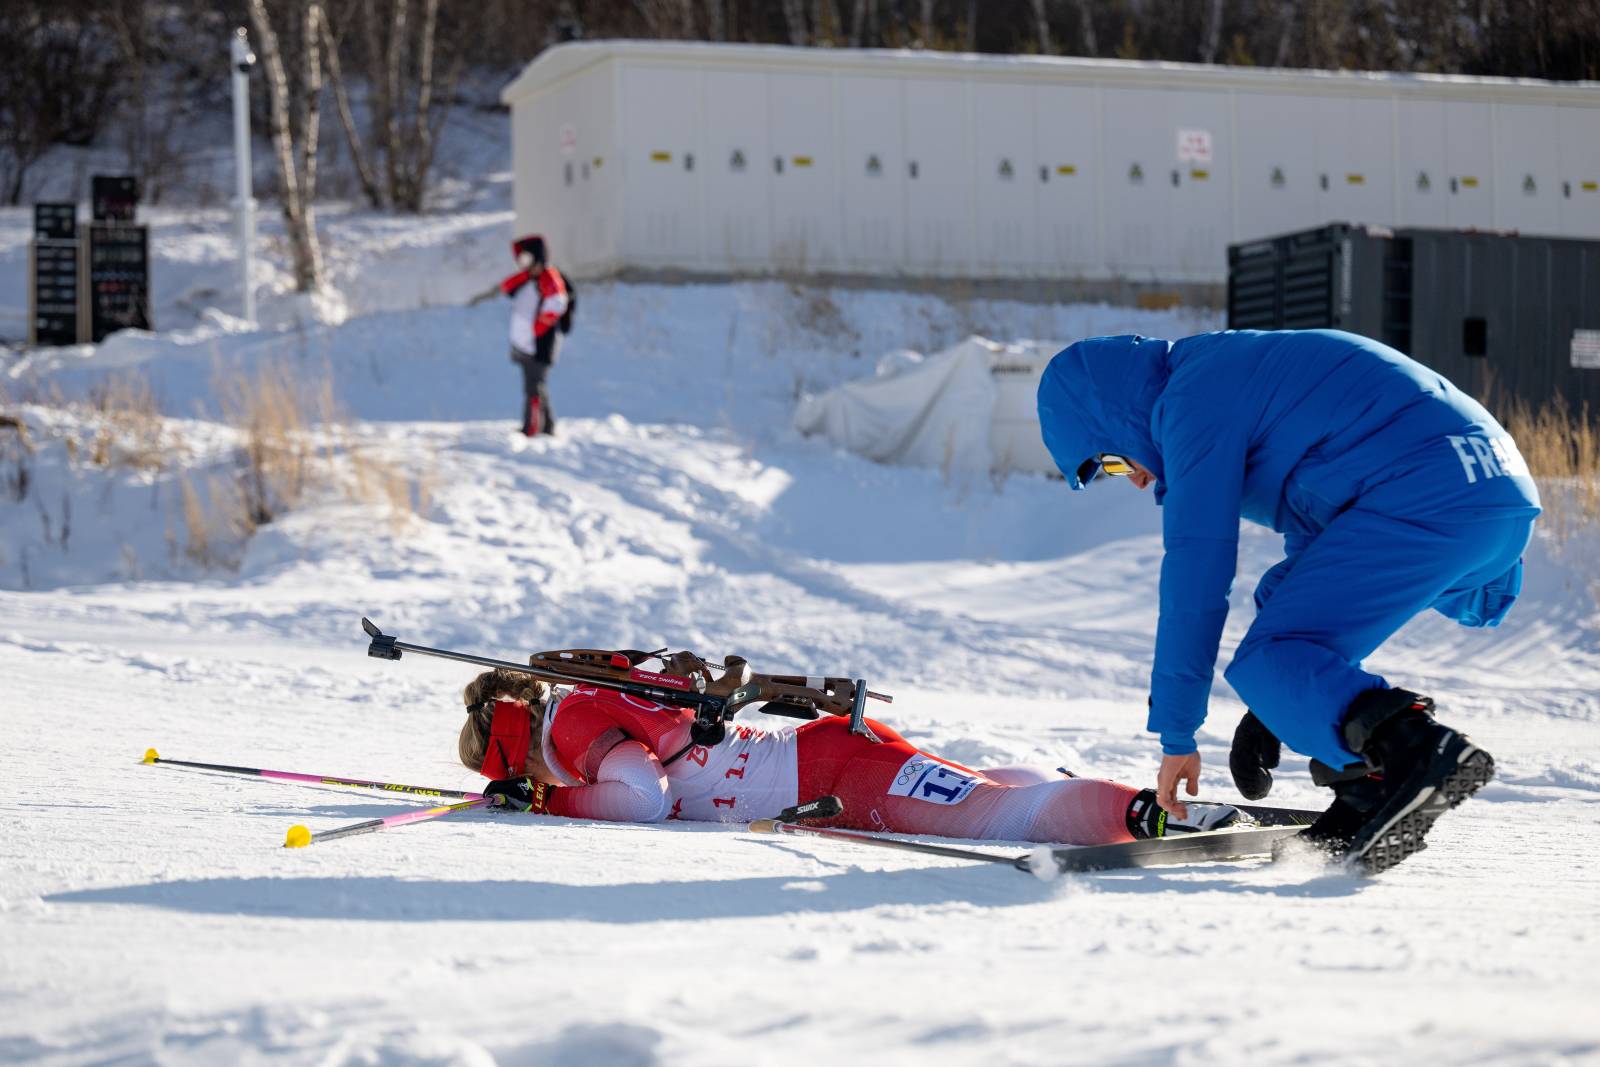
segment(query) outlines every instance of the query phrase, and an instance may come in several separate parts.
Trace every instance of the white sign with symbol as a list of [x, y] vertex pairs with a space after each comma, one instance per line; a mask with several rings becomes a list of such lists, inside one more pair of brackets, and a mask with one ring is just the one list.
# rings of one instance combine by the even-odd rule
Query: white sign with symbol
[[1212, 137], [1210, 132], [1205, 130], [1181, 129], [1177, 131], [1177, 157], [1179, 162], [1190, 162], [1209, 165], [1212, 161]]
[[560, 140], [561, 150], [564, 155], [569, 155], [573, 153], [577, 145], [577, 133], [575, 127], [569, 124], [563, 124], [560, 129]]
[[1571, 367], [1583, 369], [1600, 369], [1600, 330], [1578, 328], [1573, 331], [1570, 349]]

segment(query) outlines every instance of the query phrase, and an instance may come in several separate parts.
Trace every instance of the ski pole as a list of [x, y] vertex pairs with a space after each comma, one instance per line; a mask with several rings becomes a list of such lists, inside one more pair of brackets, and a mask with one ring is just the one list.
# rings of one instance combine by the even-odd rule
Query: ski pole
[[146, 750], [142, 763], [148, 765], [160, 764], [287, 781], [365, 789], [377, 791], [444, 798], [479, 799], [483, 794], [466, 791], [442, 789], [412, 785], [246, 767], [177, 760], [160, 757], [155, 748]]
[[816, 836], [854, 842], [860, 844], [945, 857], [1004, 864], [1026, 871], [1031, 871], [1029, 855], [1016, 856], [879, 837], [868, 833], [834, 828], [809, 826], [775, 819], [764, 819], [748, 823], [748, 829], [754, 833]]
[[301, 824], [289, 828], [283, 848], [304, 847], [316, 842], [374, 832], [474, 808], [493, 805], [495, 797], [479, 797], [475, 799], [428, 809], [410, 811], [383, 818], [364, 821], [322, 832], [314, 833]]

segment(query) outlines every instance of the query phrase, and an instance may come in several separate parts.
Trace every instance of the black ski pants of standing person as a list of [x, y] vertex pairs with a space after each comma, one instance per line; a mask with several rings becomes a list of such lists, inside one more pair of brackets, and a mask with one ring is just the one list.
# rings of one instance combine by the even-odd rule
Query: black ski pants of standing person
[[555, 419], [548, 392], [547, 379], [559, 347], [559, 333], [553, 329], [538, 339], [536, 352], [531, 355], [512, 349], [511, 357], [522, 369], [524, 390], [522, 424], [522, 432], [528, 436], [554, 433]]

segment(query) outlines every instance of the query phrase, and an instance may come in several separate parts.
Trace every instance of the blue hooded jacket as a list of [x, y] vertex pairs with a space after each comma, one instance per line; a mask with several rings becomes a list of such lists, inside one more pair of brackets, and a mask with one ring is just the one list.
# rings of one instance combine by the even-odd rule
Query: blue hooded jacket
[[[1488, 412], [1437, 374], [1378, 342], [1337, 330], [1228, 331], [1169, 341], [1133, 336], [1095, 338], [1076, 343], [1052, 358], [1038, 389], [1038, 408], [1043, 441], [1073, 489], [1084, 489], [1076, 474], [1082, 462], [1103, 451], [1130, 457], [1153, 473], [1156, 502], [1163, 507], [1164, 546], [1149, 725], [1171, 755], [1195, 751], [1194, 733], [1203, 723], [1236, 564], [1241, 517], [1282, 532], [1291, 556], [1355, 502], [1380, 514], [1436, 522], [1463, 522], [1538, 512], [1537, 492], [1509, 438]], [[1504, 616], [1521, 585], [1520, 564], [1483, 587], [1432, 605], [1465, 625], [1493, 626]], [[1469, 444], [1501, 459], [1504, 476], [1471, 478]], [[1381, 551], [1352, 566], [1382, 567]]]

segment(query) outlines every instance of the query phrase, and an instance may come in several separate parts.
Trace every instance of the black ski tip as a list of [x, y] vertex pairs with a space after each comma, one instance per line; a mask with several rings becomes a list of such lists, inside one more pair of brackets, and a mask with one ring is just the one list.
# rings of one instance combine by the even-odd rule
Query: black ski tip
[[368, 618], [364, 616], [361, 619], [362, 628], [369, 637], [377, 637], [382, 636], [382, 630]]
[[843, 805], [837, 796], [828, 795], [786, 809], [777, 816], [777, 822], [800, 822], [833, 818], [842, 813]]

